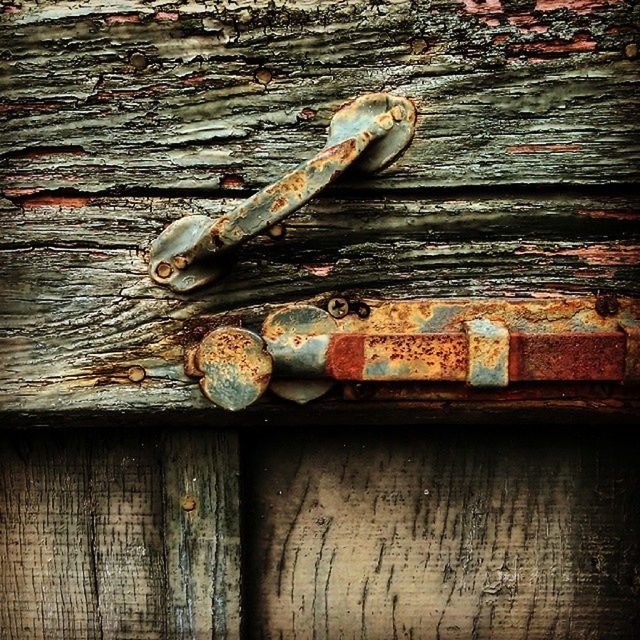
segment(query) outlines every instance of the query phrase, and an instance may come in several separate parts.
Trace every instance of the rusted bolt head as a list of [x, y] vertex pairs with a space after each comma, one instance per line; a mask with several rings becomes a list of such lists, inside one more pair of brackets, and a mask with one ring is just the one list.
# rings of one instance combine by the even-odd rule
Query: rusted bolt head
[[195, 498], [191, 495], [184, 495], [181, 500], [181, 507], [184, 511], [189, 512], [195, 510], [196, 506], [196, 502]]
[[148, 65], [148, 61], [144, 53], [140, 52], [133, 52], [130, 56], [129, 61], [132, 66], [137, 70], [141, 70], [145, 69]]
[[174, 258], [174, 263], [177, 268], [181, 270], [186, 269], [189, 265], [189, 261], [187, 257], [183, 255], [176, 255]]
[[135, 364], [134, 366], [130, 367], [127, 373], [128, 377], [132, 382], [137, 383], [141, 382], [146, 376], [146, 372], [144, 368]]
[[286, 233], [286, 229], [285, 225], [281, 223], [278, 223], [268, 228], [267, 233], [269, 237], [275, 240], [282, 239]]
[[309, 121], [315, 118], [317, 114], [317, 110], [313, 109], [309, 107], [306, 107], [301, 110], [297, 116], [298, 121]]
[[355, 311], [359, 318], [365, 319], [369, 317], [370, 313], [370, 307], [366, 303], [362, 302], [358, 302], [355, 306]]
[[597, 292], [595, 307], [596, 311], [600, 316], [605, 317], [615, 316], [619, 310], [619, 302], [615, 293], [603, 293]]
[[638, 53], [638, 45], [635, 43], [630, 43], [625, 46], [624, 53], [625, 51], [625, 56], [630, 59], [634, 59], [637, 57]]
[[344, 298], [334, 298], [328, 301], [327, 310], [331, 316], [338, 319], [343, 318], [348, 314], [349, 310], [349, 306], [348, 301]]
[[271, 71], [264, 68], [260, 68], [255, 71], [254, 76], [255, 81], [262, 85], [267, 86], [272, 80], [273, 76]]
[[397, 122], [401, 121], [406, 118], [406, 111], [402, 105], [397, 105], [392, 108], [390, 112], [393, 120]]
[[156, 275], [160, 278], [164, 279], [168, 278], [172, 275], [173, 271], [173, 267], [169, 263], [165, 262], [159, 262], [156, 268]]

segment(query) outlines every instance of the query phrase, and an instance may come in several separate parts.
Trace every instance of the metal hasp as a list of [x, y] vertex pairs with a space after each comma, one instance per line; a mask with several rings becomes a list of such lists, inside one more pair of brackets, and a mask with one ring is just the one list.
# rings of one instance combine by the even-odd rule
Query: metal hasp
[[326, 393], [335, 382], [397, 382], [410, 381], [460, 383], [472, 388], [500, 389], [514, 382], [577, 381], [609, 381], [628, 384], [640, 381], [639, 349], [640, 301], [622, 298], [615, 317], [599, 315], [592, 298], [555, 299], [437, 299], [417, 301], [330, 301], [326, 309], [309, 304], [291, 305], [273, 312], [264, 320], [261, 336], [245, 329], [219, 328], [207, 334], [201, 342], [187, 349], [186, 372], [199, 378], [203, 393], [218, 406], [232, 410], [242, 409], [258, 399], [267, 389], [284, 398], [303, 404]]
[[386, 167], [399, 157], [411, 142], [415, 128], [416, 111], [412, 103], [406, 98], [383, 93], [376, 93], [363, 96], [341, 108], [331, 119], [326, 147], [278, 181], [256, 193], [229, 213], [215, 220], [203, 215], [186, 216], [170, 224], [150, 246], [150, 275], [158, 283], [167, 286], [177, 292], [187, 292], [219, 279], [228, 268], [230, 251], [249, 239], [268, 229], [302, 206], [350, 167], [366, 173], [376, 172]]

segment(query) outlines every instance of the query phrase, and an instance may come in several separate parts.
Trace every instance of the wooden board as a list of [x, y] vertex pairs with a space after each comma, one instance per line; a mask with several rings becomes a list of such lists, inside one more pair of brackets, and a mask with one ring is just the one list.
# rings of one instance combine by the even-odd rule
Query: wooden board
[[117, 2], [8, 2], [3, 4], [0, 65], [3, 193], [13, 195], [63, 188], [79, 191], [184, 189], [213, 190], [242, 186], [252, 189], [272, 181], [323, 145], [329, 118], [342, 103], [370, 91], [389, 90], [411, 97], [420, 112], [415, 141], [400, 164], [369, 184], [371, 189], [535, 183], [628, 183], [638, 179], [637, 19], [631, 4], [617, 0], [542, 0], [527, 2], [511, 0], [364, 1], [233, 2], [162, 4], [140, 0]]
[[[524, 296], [578, 294], [593, 296], [599, 290], [639, 295], [640, 237], [638, 231], [639, 200], [633, 195], [563, 194], [539, 195], [527, 192], [520, 195], [434, 195], [427, 198], [322, 199], [291, 219], [284, 240], [256, 239], [242, 250], [239, 261], [221, 284], [187, 296], [178, 296], [153, 284], [146, 273], [145, 246], [164, 225], [186, 213], [207, 213], [215, 217], [233, 205], [234, 199], [154, 198], [123, 198], [39, 196], [24, 199], [18, 207], [5, 200], [0, 260], [5, 277], [0, 322], [2, 333], [0, 354], [6, 365], [0, 373], [0, 400], [3, 408], [22, 415], [35, 412], [211, 409], [194, 380], [183, 374], [184, 325], [200, 315], [226, 312], [252, 320], [262, 317], [270, 306], [317, 297], [320, 301], [339, 291], [353, 297], [364, 295], [401, 298], [478, 295]], [[131, 366], [145, 369], [142, 382], [131, 376]], [[278, 403], [280, 415], [292, 405]], [[218, 413], [216, 420], [232, 419]]]
[[248, 612], [253, 622], [250, 638], [385, 638], [444, 639], [481, 638], [543, 640], [596, 637], [631, 638], [638, 624], [637, 582], [639, 510], [635, 446], [629, 446], [630, 434], [617, 431], [607, 443], [578, 429], [565, 430], [564, 437], [540, 424], [526, 433], [512, 425], [501, 431], [476, 427], [385, 432], [362, 428], [313, 434], [296, 434], [289, 430], [261, 439], [256, 432], [246, 450], [251, 502]]
[[0, 442], [0, 639], [95, 639], [239, 638], [240, 594], [240, 573], [237, 439], [232, 433], [190, 432], [183, 427], [180, 431], [65, 430], [3, 433]]

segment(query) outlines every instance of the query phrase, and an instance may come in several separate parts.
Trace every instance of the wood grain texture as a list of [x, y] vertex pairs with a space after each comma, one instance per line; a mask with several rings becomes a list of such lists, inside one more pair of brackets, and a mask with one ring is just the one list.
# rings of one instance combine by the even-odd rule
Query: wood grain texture
[[[183, 430], [184, 440], [156, 432], [88, 429], [83, 432], [62, 430], [54, 432], [4, 433], [0, 446], [0, 636], [1, 640], [137, 639], [239, 638], [239, 557], [238, 540], [237, 442], [233, 433], [199, 433], [199, 447], [188, 448], [194, 436]], [[203, 488], [197, 509], [186, 520], [181, 505], [180, 480], [195, 477]], [[190, 553], [190, 549], [213, 547], [217, 553]], [[196, 531], [201, 539], [192, 540]]]
[[[19, 207], [6, 202], [0, 213], [4, 223], [0, 258], [5, 276], [0, 326], [2, 332], [0, 386], [2, 408], [17, 412], [85, 410], [208, 409], [196, 383], [183, 373], [183, 323], [202, 314], [235, 313], [257, 322], [271, 305], [340, 293], [405, 298], [444, 296], [520, 296], [575, 294], [594, 295], [598, 289], [638, 296], [640, 256], [638, 226], [639, 201], [635, 196], [527, 194], [498, 197], [435, 195], [428, 198], [321, 200], [290, 220], [285, 240], [256, 239], [244, 248], [236, 265], [221, 284], [182, 298], [153, 284], [146, 273], [145, 246], [170, 221], [186, 213], [219, 214], [234, 204], [234, 199], [89, 198], [81, 202], [52, 196], [25, 199]], [[128, 375], [134, 365], [145, 369], [145, 378], [139, 382]]]
[[514, 435], [514, 425], [497, 435], [478, 428], [381, 433], [361, 430], [319, 435], [282, 433], [253, 441], [246, 449], [252, 489], [250, 587], [249, 615], [256, 621], [249, 637], [287, 639], [478, 638], [551, 639], [558, 638], [631, 638], [637, 626], [639, 504], [634, 450], [620, 433], [617, 444], [591, 438], [576, 430], [565, 440], [539, 427], [535, 433]]
[[632, 3], [576, 0], [503, 1], [447, 0], [314, 1], [183, 3], [167, 6], [153, 1], [89, 2], [6, 2], [2, 13], [0, 69], [3, 193], [15, 195], [64, 188], [93, 193], [122, 188], [215, 190], [239, 184], [251, 189], [273, 181], [324, 144], [326, 126], [339, 105], [369, 91], [392, 90], [415, 99], [419, 113], [416, 139], [400, 163], [369, 183], [371, 190], [427, 186], [530, 183], [621, 183], [637, 180], [640, 153], [637, 118], [637, 20]]
[[169, 637], [201, 639], [218, 638], [231, 640], [240, 638], [240, 593], [241, 575], [240, 528], [237, 439], [222, 432], [189, 432], [180, 431], [166, 435], [163, 444], [167, 463], [164, 475], [166, 508], [163, 535], [168, 583], [168, 626], [167, 633]]

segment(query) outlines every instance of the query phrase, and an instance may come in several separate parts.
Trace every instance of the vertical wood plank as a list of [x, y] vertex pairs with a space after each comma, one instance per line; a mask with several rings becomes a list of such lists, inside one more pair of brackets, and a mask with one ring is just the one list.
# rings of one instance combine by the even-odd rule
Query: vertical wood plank
[[236, 433], [204, 430], [196, 431], [182, 431], [167, 433], [164, 445], [164, 501], [164, 535], [168, 585], [167, 592], [167, 621], [169, 637], [196, 639], [219, 639], [232, 640], [240, 637], [240, 549], [238, 439]]
[[486, 443], [484, 428], [459, 441], [430, 432], [362, 433], [296, 436], [290, 433], [255, 443], [246, 464], [251, 473], [253, 510], [247, 527], [253, 537], [247, 582], [249, 594], [246, 615], [252, 620], [251, 637], [268, 639], [307, 638], [410, 639], [517, 638], [522, 640], [589, 637], [632, 638], [637, 618], [640, 513], [635, 455], [622, 443], [609, 455], [579, 442], [518, 443], [507, 437]]
[[86, 438], [77, 439], [65, 433], [0, 433], [0, 639], [48, 640], [62, 638], [102, 639], [99, 603], [96, 588], [97, 577], [93, 549], [95, 538], [90, 507], [90, 479], [88, 473], [88, 444]]
[[128, 432], [92, 434], [88, 465], [91, 481], [92, 552], [95, 569], [95, 588], [99, 606], [102, 637], [123, 640], [156, 640], [165, 637], [165, 573], [162, 534], [162, 468], [157, 449], [157, 434], [134, 431]]

